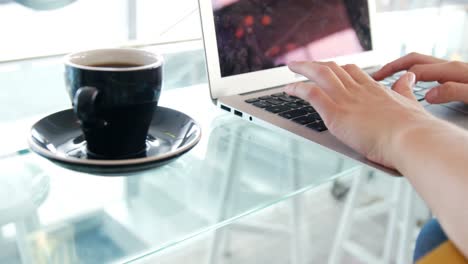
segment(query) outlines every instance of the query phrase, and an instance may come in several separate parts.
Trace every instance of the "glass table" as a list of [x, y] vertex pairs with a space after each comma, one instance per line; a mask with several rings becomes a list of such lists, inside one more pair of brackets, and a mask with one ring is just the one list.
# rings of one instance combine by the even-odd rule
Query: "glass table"
[[[328, 186], [336, 201], [341, 201], [337, 208], [343, 208], [343, 200], [356, 201], [355, 197], [344, 199], [352, 186], [364, 186], [372, 178], [376, 177], [395, 185], [404, 184], [405, 180], [382, 175], [376, 176], [358, 164], [311, 142], [284, 132], [263, 128], [216, 109], [210, 99], [206, 83], [188, 87], [163, 91], [160, 105], [177, 109], [190, 115], [201, 124], [203, 136], [198, 145], [185, 155], [162, 167], [117, 177], [93, 175], [71, 171], [60, 167], [26, 149], [1, 156], [0, 191], [0, 244], [3, 250], [0, 254], [0, 263], [96, 263], [145, 261], [182, 244], [202, 238], [207, 239], [207, 235], [222, 231], [232, 225], [241, 223], [256, 213], [284, 207], [284, 203], [293, 203], [290, 212], [298, 222], [302, 211], [310, 210], [297, 202], [305, 193]], [[213, 235], [210, 241], [225, 240], [224, 236]], [[364, 179], [365, 184], [356, 185], [354, 179]], [[395, 204], [398, 197], [394, 197], [389, 193], [388, 199]], [[268, 229], [275, 229], [275, 224], [259, 226]], [[215, 246], [212, 250], [216, 253], [219, 243], [213, 242]]]
[[111, 261], [128, 261], [139, 256], [170, 246], [204, 231], [220, 227], [233, 220], [253, 211], [257, 211], [342, 175], [356, 172], [359, 166], [352, 161], [348, 161], [314, 144], [281, 132], [274, 132], [239, 119], [217, 110], [211, 102], [206, 84], [163, 92], [160, 105], [180, 110], [190, 115], [202, 125], [202, 139], [195, 148], [175, 161], [162, 167], [118, 177], [93, 175], [71, 171], [60, 167], [26, 149], [2, 157], [0, 161], [2, 189], [9, 191], [1, 194], [0, 221], [4, 243], [15, 242], [19, 251], [6, 259], [9, 263], [21, 260], [25, 263], [67, 262], [100, 263]]
[[[201, 41], [161, 48], [166, 59], [165, 80], [160, 105], [181, 111], [191, 116], [202, 126], [202, 138], [196, 147], [176, 160], [162, 167], [116, 177], [80, 173], [62, 168], [28, 150], [26, 140], [31, 124], [45, 115], [71, 107], [63, 86], [61, 58], [55, 57], [0, 64], [0, 107], [1, 111], [0, 122], [0, 263], [289, 263], [410, 263], [414, 234], [430, 214], [404, 178], [391, 177], [380, 172], [371, 170], [318, 145], [286, 132], [264, 128], [217, 109], [211, 101], [207, 85]], [[419, 43], [407, 41], [408, 47]]]

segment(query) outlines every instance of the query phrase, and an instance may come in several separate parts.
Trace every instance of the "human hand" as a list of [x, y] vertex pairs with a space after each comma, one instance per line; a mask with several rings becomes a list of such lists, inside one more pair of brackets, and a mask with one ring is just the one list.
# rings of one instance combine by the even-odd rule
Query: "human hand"
[[408, 129], [417, 125], [422, 125], [435, 120], [416, 100], [411, 89], [415, 81], [414, 73], [405, 73], [394, 85], [392, 90], [387, 89], [375, 81], [355, 65], [346, 65], [342, 67], [332, 62], [293, 62], [288, 65], [291, 70], [308, 78], [315, 83], [308, 83], [302, 82], [289, 85], [285, 88], [285, 92], [291, 95], [299, 97], [311, 103], [322, 117], [330, 132], [340, 140], [371, 160], [385, 166], [395, 168], [394, 157], [398, 152], [394, 147], [399, 139]]
[[429, 56], [416, 53], [411, 53], [387, 64], [380, 70], [373, 74], [374, 79], [381, 80], [399, 71], [406, 70], [415, 74], [417, 81], [438, 81], [441, 85], [430, 90], [426, 95], [426, 101], [433, 104], [444, 103], [454, 101], [460, 101], [468, 103], [468, 64], [460, 61], [448, 61]]

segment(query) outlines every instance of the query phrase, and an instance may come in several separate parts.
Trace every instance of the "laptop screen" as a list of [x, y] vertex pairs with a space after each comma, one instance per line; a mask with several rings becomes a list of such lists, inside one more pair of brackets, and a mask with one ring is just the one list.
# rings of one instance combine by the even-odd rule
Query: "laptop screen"
[[370, 32], [369, 13], [367, 0], [212, 0], [214, 11], [214, 17], [221, 76], [225, 77], [283, 66], [291, 61], [308, 60], [320, 60], [359, 53], [371, 50], [372, 46]]

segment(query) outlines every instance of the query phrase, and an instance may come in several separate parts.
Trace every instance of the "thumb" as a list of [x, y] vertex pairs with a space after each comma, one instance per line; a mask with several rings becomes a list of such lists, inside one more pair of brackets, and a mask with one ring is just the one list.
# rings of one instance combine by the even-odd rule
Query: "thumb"
[[413, 93], [412, 88], [414, 86], [416, 77], [415, 78], [415, 74], [411, 72], [407, 72], [407, 73], [403, 75], [396, 81], [392, 87], [392, 90], [410, 99], [416, 100], [416, 99]]
[[447, 82], [443, 84], [430, 90], [426, 95], [426, 101], [433, 104], [437, 104], [450, 102], [455, 101], [461, 101], [468, 104], [468, 84], [459, 83], [453, 82]]

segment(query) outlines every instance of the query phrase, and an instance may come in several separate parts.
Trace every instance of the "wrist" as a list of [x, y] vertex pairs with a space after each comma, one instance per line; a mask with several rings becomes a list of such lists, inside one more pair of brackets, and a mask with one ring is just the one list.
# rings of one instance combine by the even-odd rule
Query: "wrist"
[[431, 142], [431, 137], [433, 141], [434, 132], [438, 131], [447, 125], [446, 123], [428, 114], [421, 115], [417, 114], [410, 118], [407, 118], [406, 122], [402, 123], [389, 139], [388, 159], [390, 164], [396, 169], [402, 173], [405, 169], [408, 161], [412, 160], [410, 156], [415, 154], [413, 150], [421, 144], [427, 144]]

